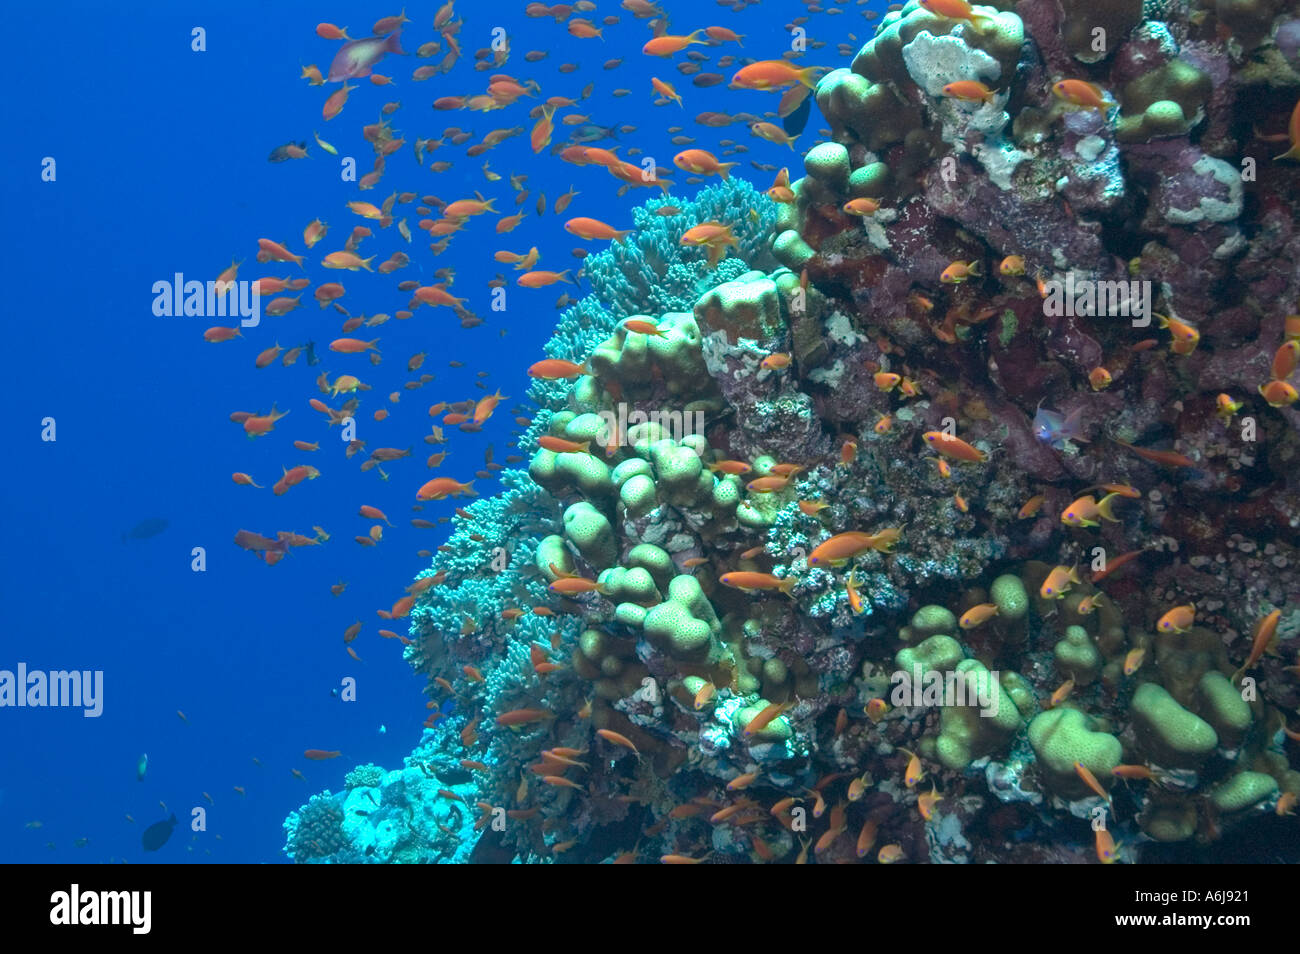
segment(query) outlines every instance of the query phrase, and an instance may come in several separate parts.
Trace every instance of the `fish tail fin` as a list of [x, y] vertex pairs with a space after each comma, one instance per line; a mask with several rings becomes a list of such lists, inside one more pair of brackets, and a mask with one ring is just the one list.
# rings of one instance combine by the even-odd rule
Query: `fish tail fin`
[[376, 346], [380, 339], [381, 338], [377, 338], [367, 343], [367, 348], [372, 349], [378, 352], [379, 350]]
[[700, 34], [704, 33], [702, 29], [697, 29], [692, 31], [687, 37], [688, 43], [705, 44], [707, 41], [699, 39]]
[[407, 55], [401, 46], [400, 40], [402, 29], [400, 24], [397, 29], [386, 39], [383, 48], [384, 52], [400, 55]]
[[968, 275], [974, 277], [978, 277], [982, 275], [982, 260], [976, 259], [971, 262], [968, 268]]
[[1296, 161], [1300, 161], [1300, 143], [1296, 143], [1286, 152], [1278, 156], [1274, 157], [1273, 161], [1289, 160]]
[[798, 71], [797, 74], [799, 82], [810, 89], [815, 88], [820, 77], [820, 72], [826, 68], [819, 66], [810, 66]]
[[797, 577], [792, 576], [786, 578], [781, 581], [778, 588], [785, 595], [794, 601], [793, 590], [799, 581]]
[[737, 165], [737, 162], [730, 162], [728, 163], [722, 163], [718, 165], [720, 178], [724, 181], [728, 181], [730, 169]]
[[1097, 505], [1097, 511], [1100, 516], [1111, 522], [1119, 522], [1118, 518], [1113, 515], [1112, 502], [1121, 495], [1117, 493], [1108, 493]]

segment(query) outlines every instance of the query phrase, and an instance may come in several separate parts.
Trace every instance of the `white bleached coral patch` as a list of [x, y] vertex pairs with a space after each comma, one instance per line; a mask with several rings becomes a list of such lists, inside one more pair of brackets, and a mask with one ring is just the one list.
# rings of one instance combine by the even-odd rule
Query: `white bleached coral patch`
[[975, 80], [992, 83], [1000, 79], [1001, 67], [997, 60], [981, 50], [972, 48], [955, 36], [935, 36], [924, 30], [902, 49], [902, 55], [910, 76], [931, 97], [943, 96], [943, 87], [953, 82], [964, 80]]

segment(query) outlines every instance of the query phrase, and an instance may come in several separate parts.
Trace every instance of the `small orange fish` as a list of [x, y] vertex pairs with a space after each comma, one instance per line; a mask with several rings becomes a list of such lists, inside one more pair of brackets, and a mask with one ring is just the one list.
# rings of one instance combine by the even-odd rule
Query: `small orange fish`
[[880, 204], [878, 200], [866, 197], [858, 197], [848, 201], [842, 205], [842, 211], [850, 215], [861, 217], [871, 216], [880, 209]]
[[972, 80], [963, 80], [947, 84], [941, 89], [944, 95], [966, 102], [980, 102], [987, 103], [992, 101], [995, 93], [981, 82]]
[[1280, 380], [1286, 379], [1295, 371], [1300, 360], [1300, 340], [1290, 339], [1283, 343], [1277, 350], [1273, 358], [1271, 372], [1272, 378]]
[[854, 573], [856, 572], [852, 569], [846, 581], [846, 592], [850, 608], [854, 615], [862, 615], [864, 608], [861, 596], [857, 588]]
[[625, 736], [612, 730], [606, 729], [597, 729], [596, 734], [612, 744], [630, 749], [639, 760], [641, 758], [639, 751], [633, 742]]
[[927, 794], [923, 793], [918, 795], [917, 804], [918, 810], [924, 820], [928, 822], [932, 819], [935, 805], [945, 797], [938, 793], [932, 780], [932, 787], [931, 792]]
[[1064, 683], [1053, 692], [1048, 703], [1048, 708], [1054, 708], [1062, 703], [1072, 692], [1075, 686], [1074, 679], [1067, 679]]
[[793, 706], [793, 703], [770, 703], [749, 721], [744, 728], [744, 736], [749, 737], [761, 731], [776, 719], [780, 717]]
[[905, 855], [902, 848], [897, 844], [890, 844], [881, 848], [877, 855], [877, 859], [880, 864], [893, 864], [905, 859]]
[[966, 281], [981, 274], [981, 265], [979, 260], [968, 262], [954, 261], [945, 268], [940, 276], [940, 281], [947, 284], [958, 284]]
[[1072, 105], [1088, 109], [1095, 109], [1104, 115], [1107, 110], [1119, 105], [1107, 98], [1102, 90], [1097, 84], [1075, 79], [1066, 79], [1053, 84], [1053, 93], [1059, 98]]
[[1275, 609], [1257, 623], [1253, 637], [1251, 653], [1241, 668], [1233, 676], [1233, 681], [1253, 667], [1270, 647], [1276, 633], [1281, 614], [1281, 609]]
[[1109, 803], [1111, 798], [1108, 793], [1101, 785], [1094, 774], [1085, 766], [1079, 761], [1075, 761], [1073, 766], [1076, 773], [1081, 780], [1096, 794], [1101, 797]]
[[773, 353], [767, 355], [760, 363], [761, 368], [769, 370], [780, 370], [789, 366], [792, 359], [791, 355], [787, 353]]
[[1095, 834], [1095, 846], [1098, 859], [1102, 864], [1112, 864], [1119, 860], [1122, 845], [1117, 846], [1109, 832], [1104, 828], [1098, 828]]
[[1011, 277], [1024, 275], [1026, 271], [1025, 261], [1023, 257], [1019, 255], [1008, 255], [999, 263], [999, 273], [1005, 276]]
[[1195, 351], [1200, 339], [1200, 335], [1196, 328], [1178, 319], [1156, 313], [1161, 328], [1168, 328], [1172, 336], [1171, 350], [1178, 355], [1186, 356]]
[[1056, 566], [1049, 573], [1040, 588], [1040, 596], [1044, 599], [1061, 599], [1070, 590], [1070, 584], [1078, 584], [1082, 582], [1077, 573], [1077, 567]]
[[1164, 614], [1157, 623], [1157, 629], [1163, 632], [1185, 633], [1190, 629], [1195, 619], [1195, 607], [1193, 603], [1173, 608]]
[[1038, 494], [1033, 496], [1023, 505], [1018, 514], [1018, 519], [1028, 519], [1037, 515], [1047, 498], [1042, 494]]
[[1232, 417], [1244, 406], [1242, 402], [1234, 401], [1231, 396], [1225, 393], [1219, 393], [1216, 398], [1216, 413], [1226, 426], [1231, 423]]
[[955, 460], [976, 463], [985, 461], [989, 455], [964, 441], [943, 431], [930, 431], [923, 434], [923, 439], [940, 453]]
[[979, 627], [998, 614], [999, 609], [996, 603], [984, 603], [973, 607], [965, 612], [959, 620], [959, 627], [966, 630]]
[[1278, 408], [1290, 406], [1300, 400], [1300, 392], [1288, 382], [1274, 379], [1258, 388], [1260, 394], [1271, 407]]
[[1158, 777], [1147, 765], [1119, 765], [1111, 770], [1114, 777], [1126, 779], [1135, 779], [1158, 782]]
[[817, 85], [818, 74], [826, 67], [810, 67], [799, 69], [786, 60], [763, 60], [745, 66], [732, 77], [728, 88], [739, 89], [755, 89], [760, 90], [775, 89], [799, 83], [812, 89]]
[[900, 746], [898, 750], [907, 754], [909, 758], [904, 774], [904, 781], [907, 788], [913, 788], [926, 777], [922, 762], [919, 756], [907, 749]]
[[496, 720], [497, 724], [504, 727], [509, 726], [529, 724], [555, 717], [553, 713], [545, 709], [524, 708], [510, 711], [499, 715]]

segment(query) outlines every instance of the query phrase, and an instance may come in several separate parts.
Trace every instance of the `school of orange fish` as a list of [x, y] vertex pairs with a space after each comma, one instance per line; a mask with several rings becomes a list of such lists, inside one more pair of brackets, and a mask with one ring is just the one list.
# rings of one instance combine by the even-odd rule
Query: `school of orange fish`
[[[368, 412], [367, 434], [400, 427], [399, 405], [430, 384], [433, 375], [423, 372], [428, 354], [422, 351], [405, 358], [402, 381], [365, 379], [388, 370], [374, 330], [391, 320], [413, 321], [444, 308], [468, 329], [484, 322], [468, 305], [474, 296], [453, 294], [456, 268], [438, 267], [434, 284], [400, 277], [423, 252], [415, 249], [416, 231], [429, 235], [429, 258], [460, 251], [455, 242], [464, 235], [465, 254], [480, 254], [483, 229], [475, 223], [495, 216], [494, 235], [508, 235], [526, 218], [530, 175], [493, 172], [486, 153], [509, 139], [525, 135], [538, 161], [569, 164], [583, 177], [583, 193], [572, 188], [551, 203], [539, 192], [535, 215], [564, 216], [571, 203], [599, 210], [601, 190], [670, 189], [672, 170], [631, 161], [641, 150], [552, 143], [567, 128], [591, 125], [596, 83], [588, 83], [577, 98], [547, 94], [545, 80], [504, 73], [510, 59], [536, 65], [553, 55], [547, 49], [517, 54], [506, 44], [473, 52], [473, 72], [485, 74], [476, 92], [434, 98], [433, 110], [473, 115], [505, 110], [527, 113], [527, 124], [502, 124], [481, 136], [453, 125], [435, 137], [406, 139], [395, 127], [405, 107], [400, 101], [382, 101], [385, 89], [452, 75], [466, 57], [459, 47], [464, 18], [447, 1], [433, 18], [434, 36], [407, 52], [401, 44], [413, 44], [405, 12], [375, 21], [368, 36], [352, 37], [346, 29], [322, 22], [315, 31], [322, 40], [341, 44], [328, 71], [304, 66], [301, 78], [312, 86], [340, 85], [324, 99], [320, 117], [335, 130], [346, 108], [379, 113], [360, 133], [375, 153], [373, 167], [356, 180], [359, 192], [385, 188], [385, 179], [410, 175], [410, 169], [391, 172], [386, 165], [409, 145], [418, 164], [438, 173], [451, 169], [457, 160], [441, 158], [464, 146], [464, 159], [482, 157], [483, 192], [446, 198], [397, 185], [377, 204], [359, 197], [346, 203], [347, 212], [363, 221], [350, 228], [329, 223], [329, 212], [304, 227], [300, 255], [287, 243], [257, 238], [257, 263], [296, 266], [305, 273], [309, 264], [340, 272], [372, 271], [394, 277], [396, 289], [410, 297], [402, 309], [368, 315], [347, 296], [346, 279], [318, 282], [311, 293], [321, 309], [333, 309], [343, 320], [328, 349], [339, 360], [370, 369], [315, 376], [316, 395], [290, 404], [230, 414], [248, 438], [281, 439], [286, 414], [308, 407], [320, 416], [314, 423], [332, 438], [336, 429], [355, 434], [367, 391], [385, 394], [387, 403]], [[694, 122], [705, 128], [721, 129], [734, 122], [746, 123], [755, 138], [794, 150], [794, 141], [778, 123], [801, 106], [824, 67], [798, 67], [795, 53], [769, 59], [739, 58], [743, 38], [724, 26], [709, 25], [680, 34], [672, 34], [665, 11], [646, 0], [621, 0], [623, 14], [594, 19], [596, 2], [580, 0], [572, 4], [527, 4], [523, 13], [537, 19], [551, 18], [575, 43], [600, 43], [605, 29], [627, 29], [626, 15], [650, 33], [642, 55], [660, 58], [702, 91], [727, 81], [721, 72], [703, 72], [703, 64], [716, 54], [716, 70], [735, 69], [728, 86], [771, 94], [771, 109], [761, 114], [700, 112]], [[500, 470], [523, 459], [513, 453], [498, 464], [489, 448], [482, 470], [418, 481], [403, 460], [413, 455], [406, 441], [347, 438], [343, 455], [380, 479], [373, 501], [355, 501], [349, 512], [372, 523], [366, 533], [353, 537], [359, 547], [376, 547], [395, 526], [389, 514], [407, 504], [418, 514], [428, 504], [473, 495]], [[481, 430], [509, 398], [499, 388], [489, 395], [438, 400], [426, 409], [432, 424], [422, 441], [433, 450], [424, 462], [429, 471], [441, 467], [456, 430], [467, 434]], [[768, 807], [742, 794], [728, 804], [702, 797], [673, 808], [672, 818], [708, 814], [711, 822], [751, 826], [770, 817], [789, 828], [793, 796]], [[748, 150], [732, 140], [722, 140], [719, 154], [696, 146], [682, 126], [666, 125], [664, 132], [680, 150], [672, 162], [694, 185], [714, 175], [725, 179], [737, 162], [721, 160]], [[536, 245], [522, 252], [502, 247], [492, 255], [495, 262], [515, 269], [514, 285], [526, 290], [582, 282], [583, 270], [539, 268], [543, 256]], [[811, 552], [808, 565], [838, 567], [867, 550], [889, 553], [901, 530], [892, 527], [872, 533], [839, 532]], [[1115, 519], [1114, 508], [1140, 492], [1124, 484], [1105, 483], [1070, 503], [1059, 515], [1063, 525], [1088, 528]], [[234, 542], [272, 566], [294, 549], [330, 542], [329, 532], [317, 525], [312, 536], [281, 530], [270, 536], [240, 528]], [[1278, 350], [1269, 380], [1259, 390], [1270, 405], [1283, 408], [1298, 399], [1289, 379], [1300, 358], [1300, 317], [1294, 332]], [[281, 317], [302, 306], [311, 278], [262, 274], [256, 281], [268, 317]], [[233, 483], [283, 496], [302, 481], [330, 478], [315, 466], [300, 462], [274, 477], [232, 472]], [[937, 455], [931, 459], [945, 477], [953, 464], [981, 462], [985, 453], [952, 434], [932, 430], [923, 436]], [[829, 810], [829, 824], [815, 846], [817, 853], [846, 831], [844, 801], [829, 808], [823, 792], [851, 773], [834, 773], [806, 791], [817, 819]], [[737, 242], [727, 222], [704, 222], [681, 233], [681, 245], [706, 248], [712, 266]], [[582, 787], [567, 776], [585, 750], [552, 747], [533, 770], [547, 786]], [[564, 231], [588, 242], [623, 242], [631, 232], [586, 214], [561, 220]], [[747, 591], [789, 591], [798, 580], [745, 570], [721, 574], [720, 583]], [[445, 570], [406, 587], [403, 595], [376, 612], [387, 623], [407, 618], [421, 593], [444, 582]], [[1068, 79], [1055, 84], [1056, 95], [1077, 107], [1101, 109], [1109, 104], [1093, 84]], [[873, 853], [882, 864], [906, 859], [898, 844], [876, 848], [876, 822], [869, 817], [856, 838], [858, 857]], [[254, 355], [253, 368], [291, 368], [304, 356], [303, 346], [284, 348], [276, 341]], [[544, 380], [571, 379], [587, 372], [581, 364], [546, 358], [530, 366], [529, 375]], [[907, 398], [920, 394], [922, 383], [908, 375], [879, 370], [874, 377], [876, 388]], [[1081, 581], [1076, 568], [1057, 566], [1039, 590], [1043, 599], [1058, 599]], [[1176, 354], [1188, 354], [1197, 346], [1197, 330], [1173, 317], [1160, 316]], [[699, 97], [656, 75], [647, 91], [661, 106], [686, 108], [685, 97]], [[790, 463], [747, 485], [755, 494], [785, 489], [801, 467]], [[1257, 663], [1275, 634], [1279, 612], [1261, 621], [1243, 673]], [[767, 195], [777, 202], [793, 201], [788, 170], [755, 162], [756, 169], [777, 173]], [[496, 715], [498, 726], [526, 725], [552, 718], [548, 710], [527, 708]], [[1157, 624], [1162, 631], [1183, 632], [1193, 624], [1194, 606], [1171, 608]], [[1194, 465], [1180, 454], [1129, 446], [1128, 450], [1153, 463], [1174, 468]], [[559, 596], [600, 590], [599, 582], [568, 575], [550, 587]], [[965, 100], [988, 100], [990, 90], [974, 81], [949, 85], [944, 94]], [[985, 625], [998, 610], [989, 602], [968, 610], [959, 621], [963, 631]], [[427, 62], [400, 79], [374, 71], [397, 63], [399, 54]], [[957, 284], [976, 274], [975, 263], [953, 262], [941, 275], [942, 282]], [[786, 711], [790, 703], [772, 704], [749, 723], [746, 734], [757, 732]], [[908, 751], [904, 783], [910, 790], [926, 777], [921, 758]], [[207, 343], [228, 343], [244, 337], [238, 327], [212, 327], [203, 332]], [[843, 205], [846, 215], [868, 217], [879, 209], [876, 199], [857, 198]], [[953, 16], [970, 15], [964, 0], [929, 0], [926, 7]], [[641, 757], [634, 742], [623, 734], [603, 727], [594, 734]], [[933, 788], [917, 795], [917, 810], [927, 819], [943, 795]], [[541, 647], [534, 646], [533, 666], [541, 677], [560, 667]], [[1094, 585], [1142, 554], [1138, 551], [1121, 556], [1090, 578]], [[1026, 261], [1015, 255], [1004, 258], [998, 269], [1003, 276], [1026, 275]], [[1097, 855], [1104, 862], [1114, 861], [1118, 850], [1105, 831], [1098, 832]], [[277, 150], [279, 160], [312, 159], [310, 147], [292, 144]], [[343, 646], [350, 657], [361, 659], [353, 645], [363, 627], [359, 621], [343, 630]], [[775, 353], [763, 359], [763, 368], [779, 372], [790, 364], [792, 355]], [[745, 461], [722, 461], [708, 465], [719, 472], [742, 474], [750, 469]], [[342, 138], [315, 134], [318, 149], [338, 156]], [[540, 446], [558, 453], [577, 449], [559, 437], [541, 437]], [[320, 452], [325, 442], [293, 439], [292, 448], [305, 455]], [[658, 335], [653, 324], [632, 319], [623, 323], [629, 332]], [[851, 605], [858, 610], [860, 599], [852, 571], [843, 583]], [[862, 798], [865, 781], [852, 777], [845, 796], [850, 803]], [[1110, 372], [1099, 366], [1089, 380], [1097, 391], [1110, 385]], [[1224, 393], [1218, 408], [1227, 421], [1242, 406]], [[414, 516], [409, 525], [427, 531], [449, 519]], [[756, 774], [732, 780], [727, 792], [742, 792], [758, 780]], [[1020, 516], [1033, 517], [1045, 503], [1041, 494], [1026, 502]], [[307, 749], [303, 756], [311, 761], [338, 757], [337, 750]], [[395, 233], [401, 243], [389, 255], [372, 248]], [[407, 646], [412, 641], [400, 632], [381, 628], [379, 636]], [[827, 504], [811, 500], [798, 502], [803, 513], [814, 516]], [[234, 261], [218, 278], [219, 283], [237, 280], [240, 264]], [[667, 854], [664, 863], [698, 863], [704, 857]], [[1142, 667], [1141, 649], [1124, 661], [1126, 674]], [[842, 463], [851, 463], [857, 447], [851, 438], [841, 448]], [[1104, 797], [1106, 791], [1077, 764], [1081, 780]], [[528, 408], [516, 406], [511, 413], [520, 427], [529, 424]], [[1140, 778], [1143, 766], [1120, 766], [1119, 777]], [[757, 833], [750, 840], [760, 857], [771, 850]], [[1049, 704], [1060, 704], [1074, 688], [1067, 682]], [[461, 735], [468, 749], [473, 746], [475, 719]], [[837, 14], [843, 10], [808, 4], [809, 13]], [[887, 414], [876, 425], [877, 433], [886, 433], [893, 423]], [[465, 666], [465, 678], [471, 682], [483, 678], [472, 666]], [[957, 492], [953, 506], [965, 513], [969, 503]], [[484, 764], [466, 757], [463, 767], [486, 771]], [[488, 285], [501, 289], [509, 281], [500, 273]], [[531, 809], [510, 811], [510, 818], [527, 819]], [[577, 72], [578, 64], [563, 63], [560, 74]], [[329, 587], [336, 596], [348, 585], [340, 580]], [[805, 842], [797, 861], [806, 861], [811, 841]], [[530, 611], [543, 616], [554, 611], [539, 605]], [[850, 55], [853, 46], [842, 42], [839, 54]], [[454, 696], [457, 687], [442, 679], [443, 687]], [[612, 89], [614, 100], [634, 92]], [[604, 70], [616, 70], [620, 61], [610, 59]], [[628, 851], [619, 861], [632, 862], [636, 853]], [[346, 232], [342, 245], [328, 236]], [[599, 175], [601, 167], [615, 182], [609, 183]], [[417, 556], [428, 559], [433, 551], [420, 549]], [[493, 807], [483, 802], [484, 822]], [[573, 250], [579, 264], [586, 250]], [[1300, 147], [1293, 127], [1293, 151]], [[508, 204], [522, 211], [506, 214]]]

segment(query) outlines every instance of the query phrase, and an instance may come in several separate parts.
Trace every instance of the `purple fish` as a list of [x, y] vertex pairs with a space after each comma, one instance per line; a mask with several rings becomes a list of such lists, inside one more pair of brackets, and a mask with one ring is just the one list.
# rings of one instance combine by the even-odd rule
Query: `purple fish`
[[1040, 401], [1034, 421], [1034, 434], [1037, 439], [1058, 450], [1064, 450], [1068, 441], [1084, 441], [1079, 435], [1081, 429], [1079, 423], [1083, 408], [1081, 407], [1066, 417], [1057, 412], [1043, 409]]
[[373, 67], [388, 53], [406, 55], [400, 44], [400, 29], [385, 37], [369, 37], [349, 41], [342, 46], [332, 61], [327, 78], [327, 82], [341, 82], [350, 78], [362, 78], [370, 75]]

